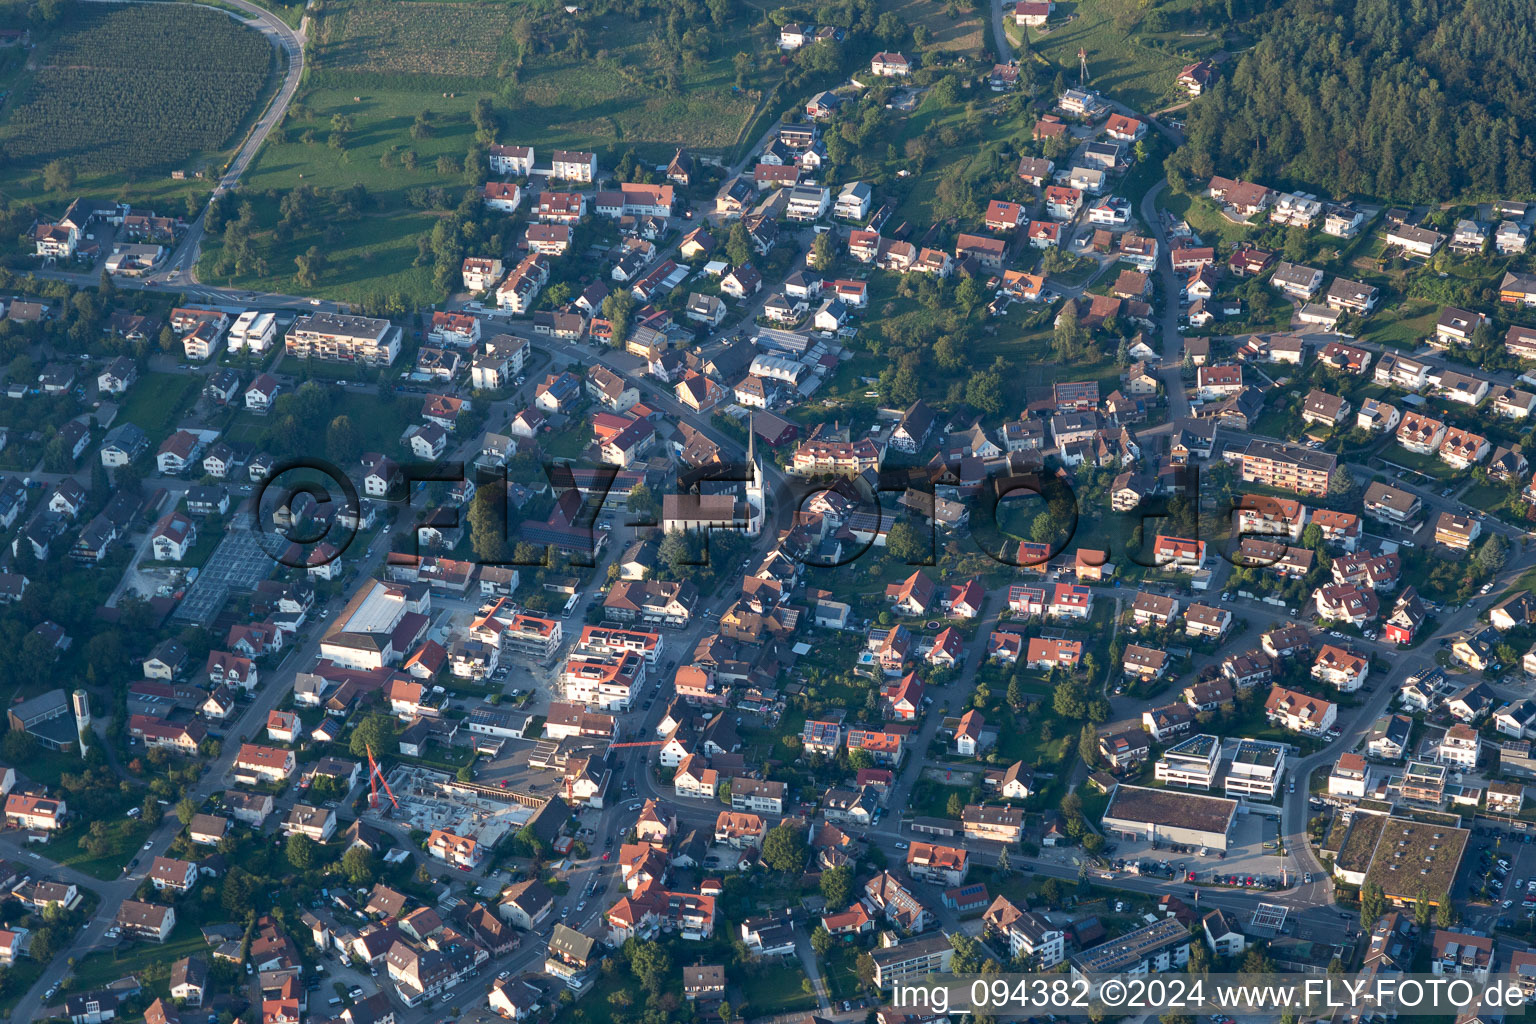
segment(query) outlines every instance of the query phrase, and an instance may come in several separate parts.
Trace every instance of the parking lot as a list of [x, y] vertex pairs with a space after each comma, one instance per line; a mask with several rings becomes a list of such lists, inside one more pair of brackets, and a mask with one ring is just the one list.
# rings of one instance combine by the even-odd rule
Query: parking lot
[[1278, 856], [1278, 821], [1258, 813], [1238, 816], [1224, 858], [1214, 853], [1200, 857], [1198, 850], [1161, 844], [1156, 848], [1145, 842], [1117, 839], [1112, 857], [1118, 871], [1177, 881], [1191, 881], [1204, 885], [1223, 885], [1241, 888], [1279, 888], [1286, 880], [1291, 884], [1301, 881], [1294, 872], [1285, 880], [1282, 869], [1293, 859]]
[[[1464, 890], [1459, 894], [1474, 903], [1468, 909], [1489, 918], [1536, 918], [1536, 893], [1529, 888], [1536, 882], [1536, 841], [1529, 832], [1521, 833], [1476, 823], [1471, 842], [1468, 846], [1458, 884]], [[1476, 906], [1483, 900], [1487, 901], [1486, 907]], [[1499, 866], [1501, 860], [1508, 864], [1507, 868]]]

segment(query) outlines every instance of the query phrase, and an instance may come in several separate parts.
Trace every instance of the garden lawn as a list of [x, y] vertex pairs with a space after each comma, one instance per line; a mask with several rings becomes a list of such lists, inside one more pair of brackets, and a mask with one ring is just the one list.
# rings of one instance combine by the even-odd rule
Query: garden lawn
[[1391, 445], [1380, 451], [1380, 457], [1386, 462], [1405, 467], [1446, 482], [1450, 482], [1460, 477], [1460, 472], [1434, 455], [1427, 455], [1408, 451], [1399, 445]]
[[1505, 593], [1505, 596], [1523, 590], [1536, 596], [1536, 567], [1523, 573]]
[[821, 973], [830, 998], [835, 1001], [855, 998], [859, 993], [859, 984], [856, 965], [858, 957], [863, 951], [856, 946], [839, 944], [825, 957], [821, 959]]
[[[348, 392], [330, 394], [328, 400], [330, 417], [346, 415], [357, 429], [362, 451], [394, 452], [398, 450], [401, 435], [409, 425], [418, 421], [423, 395], [400, 395], [390, 402], [381, 402], [376, 395]], [[241, 410], [226, 431], [226, 439], [244, 444], [259, 444], [273, 425], [273, 418], [258, 416]], [[289, 360], [283, 371], [302, 375], [304, 368], [301, 361]], [[325, 364], [316, 361], [317, 369]]]
[[1461, 495], [1458, 500], [1465, 505], [1490, 512], [1495, 511], [1505, 504], [1509, 497], [1509, 492], [1504, 486], [1496, 484], [1474, 484]]
[[1390, 310], [1376, 314], [1368, 320], [1362, 339], [1388, 347], [1414, 349], [1420, 346], [1424, 339], [1433, 335], [1439, 309], [1437, 305], [1416, 299], [1407, 299], [1400, 305]]
[[0, 1017], [9, 1018], [16, 1004], [32, 987], [41, 977], [47, 965], [41, 964], [27, 956], [18, 960], [5, 971], [0, 983]]
[[130, 974], [140, 974], [157, 964], [170, 963], [187, 955], [208, 953], [208, 945], [201, 933], [199, 919], [187, 909], [196, 905], [196, 901], [187, 901], [177, 905], [177, 922], [165, 944], [145, 943], [131, 943], [113, 950], [90, 953], [80, 958], [70, 975], [67, 990], [77, 992], [103, 988], [109, 983]]
[[592, 444], [592, 434], [586, 430], [584, 421], [577, 420], [567, 429], [545, 436], [543, 447], [553, 459], [574, 461], [579, 460], [588, 447]]
[[148, 372], [141, 375], [123, 398], [119, 412], [119, 420], [133, 423], [141, 428], [152, 438], [166, 435], [174, 423], [197, 399], [201, 379], [198, 375]]
[[745, 974], [739, 985], [748, 1004], [745, 1008], [735, 1007], [752, 1018], [786, 1013], [814, 1011], [818, 1005], [814, 994], [804, 992], [801, 986], [806, 977], [796, 961], [781, 963], [760, 963]]
[[[50, 788], [58, 787], [63, 773], [74, 772], [80, 771], [82, 762], [78, 754], [71, 754], [43, 749], [37, 749], [26, 761], [26, 775], [32, 781]], [[32, 690], [41, 693], [49, 688], [48, 683], [40, 679], [17, 696], [33, 696]], [[50, 859], [54, 859], [50, 853]]]
[[1158, 197], [1156, 205], [1185, 220], [1206, 244], [1219, 243], [1222, 248], [1229, 248], [1249, 238], [1255, 229], [1251, 226], [1230, 221], [1209, 199], [1178, 194], [1166, 188]]
[[949, 786], [932, 779], [920, 779], [912, 788], [910, 800], [905, 810], [919, 817], [948, 818], [947, 804], [950, 796], [958, 792], [964, 802], [969, 786]]

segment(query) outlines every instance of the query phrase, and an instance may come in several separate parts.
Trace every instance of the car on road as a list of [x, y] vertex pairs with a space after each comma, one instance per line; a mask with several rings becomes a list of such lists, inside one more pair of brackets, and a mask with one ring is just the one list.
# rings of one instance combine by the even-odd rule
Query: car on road
[[1335, 631], [1330, 631], [1330, 636], [1337, 638], [1341, 638], [1345, 635], [1340, 631]]
[[571, 907], [567, 906], [562, 908], [560, 917], [563, 919], [569, 917]]
[[576, 908], [577, 913], [581, 913], [585, 909], [586, 905], [586, 901], [583, 900], [579, 902]]
[[904, 850], [908, 849], [908, 843], [904, 841], [898, 841], [894, 844], [894, 848], [898, 850]]
[[151, 850], [153, 846], [153, 842], [149, 841], [143, 845], [142, 849], [146, 851]]

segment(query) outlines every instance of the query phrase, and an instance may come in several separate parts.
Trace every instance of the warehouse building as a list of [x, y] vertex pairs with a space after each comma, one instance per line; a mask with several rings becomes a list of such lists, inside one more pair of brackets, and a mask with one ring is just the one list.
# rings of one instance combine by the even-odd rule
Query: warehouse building
[[1226, 852], [1238, 807], [1238, 801], [1171, 790], [1121, 785], [1115, 791], [1102, 819], [1104, 831], [1126, 839], [1162, 844], [1179, 844]]

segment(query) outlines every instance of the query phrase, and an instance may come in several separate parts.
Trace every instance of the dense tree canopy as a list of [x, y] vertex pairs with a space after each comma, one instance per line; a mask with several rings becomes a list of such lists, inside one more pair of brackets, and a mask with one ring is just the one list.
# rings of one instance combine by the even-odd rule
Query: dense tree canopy
[[1361, 194], [1388, 199], [1435, 201], [1459, 195], [1526, 195], [1533, 189], [1532, 164], [1536, 157], [1536, 7], [1518, 0], [1476, 0], [1466, 3], [1414, 0], [1295, 0], [1277, 10], [1260, 40], [1208, 94], [1190, 108], [1188, 145], [1176, 152], [1170, 166], [1199, 180], [1216, 173], [1247, 178], [1272, 185], [1311, 184], [1336, 195]]

